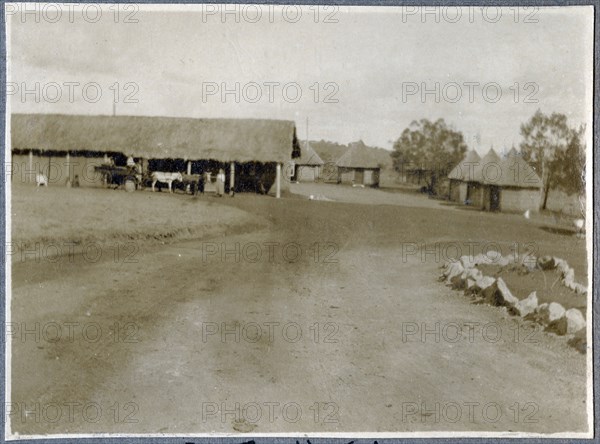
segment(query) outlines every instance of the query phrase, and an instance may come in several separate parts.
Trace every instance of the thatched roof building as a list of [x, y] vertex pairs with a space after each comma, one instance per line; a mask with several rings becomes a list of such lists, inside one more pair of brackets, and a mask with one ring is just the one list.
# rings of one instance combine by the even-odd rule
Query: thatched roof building
[[[542, 181], [533, 168], [532, 168], [513, 147], [507, 155], [502, 158], [492, 149], [481, 159], [477, 160], [478, 155], [469, 153], [466, 159], [449, 174], [451, 184], [449, 192], [450, 201], [464, 202], [475, 207], [495, 211], [521, 212], [529, 210], [534, 212], [539, 209]], [[458, 169], [461, 164], [466, 167], [466, 161], [476, 165], [474, 167]], [[469, 177], [471, 169], [474, 177]]]
[[300, 157], [294, 160], [294, 170], [291, 179], [297, 182], [303, 182], [307, 181], [311, 182], [320, 179], [321, 168], [324, 164], [323, 160], [310, 145], [307, 140], [301, 144], [302, 148]]
[[291, 121], [247, 119], [204, 119], [161, 117], [61, 115], [57, 114], [12, 114], [11, 119], [11, 141], [13, 150], [68, 151], [119, 152], [136, 157], [159, 159], [210, 159], [222, 162], [285, 162], [300, 156], [300, 148], [296, 136], [295, 123]]
[[336, 163], [337, 166], [343, 168], [379, 169], [380, 167], [372, 152], [369, 149], [362, 141], [350, 143], [348, 150], [340, 157]]
[[[214, 172], [224, 168], [227, 177], [226, 192], [234, 192], [252, 190], [263, 193], [272, 190], [278, 198], [287, 182], [281, 182], [281, 171], [283, 166], [301, 155], [301, 149], [296, 136], [296, 130], [294, 121], [246, 119], [202, 119], [163, 117], [62, 115], [56, 114], [12, 114], [11, 119], [11, 147], [15, 169], [22, 173], [35, 170], [51, 175], [51, 166], [63, 167], [64, 171], [57, 174], [54, 183], [68, 181], [74, 176], [89, 176], [89, 170], [95, 168], [104, 156], [104, 163], [111, 159], [122, 165], [129, 156], [138, 158], [142, 171], [187, 171], [187, 175]], [[99, 184], [95, 177], [86, 181], [91, 187]], [[23, 181], [32, 182], [30, 173]]]
[[373, 150], [368, 148], [362, 141], [350, 143], [348, 150], [340, 157], [336, 163], [338, 171], [338, 183], [346, 183], [354, 185], [379, 187], [380, 171], [381, 167], [374, 155]]

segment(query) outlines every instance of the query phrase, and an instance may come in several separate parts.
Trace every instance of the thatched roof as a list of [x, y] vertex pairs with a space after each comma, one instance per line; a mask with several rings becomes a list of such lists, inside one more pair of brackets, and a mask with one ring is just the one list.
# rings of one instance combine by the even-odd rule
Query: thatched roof
[[295, 162], [298, 165], [313, 166], [317, 166], [324, 165], [324, 161], [321, 158], [307, 141], [301, 143], [301, 154], [300, 158], [296, 159]]
[[533, 188], [542, 188], [542, 180], [532, 167], [524, 160], [521, 154], [517, 153], [516, 149], [512, 148], [506, 157], [502, 159], [500, 164], [502, 173], [501, 177], [494, 183], [499, 186], [508, 187]]
[[376, 169], [380, 168], [379, 164], [376, 159], [372, 151], [361, 141], [350, 144], [348, 150], [340, 157], [336, 163], [337, 167], [350, 168], [357, 168]]
[[158, 159], [177, 158], [192, 160], [210, 159], [225, 162], [235, 161], [242, 162], [284, 162], [300, 155], [294, 122], [277, 120], [233, 119], [205, 119], [158, 117], [61, 115], [51, 114], [12, 114], [11, 119], [11, 135], [12, 149], [36, 149], [44, 151], [68, 151], [120, 152], [126, 155]]
[[501, 159], [492, 147], [485, 156], [477, 163], [473, 169], [473, 177], [466, 177], [466, 180], [487, 184], [495, 184], [494, 180], [497, 180], [496, 175], [500, 175], [500, 167]]
[[458, 164], [452, 170], [448, 175], [448, 179], [465, 180], [469, 180], [468, 175], [473, 172], [475, 168], [481, 160], [481, 158], [475, 150], [470, 150], [467, 154], [463, 160]]

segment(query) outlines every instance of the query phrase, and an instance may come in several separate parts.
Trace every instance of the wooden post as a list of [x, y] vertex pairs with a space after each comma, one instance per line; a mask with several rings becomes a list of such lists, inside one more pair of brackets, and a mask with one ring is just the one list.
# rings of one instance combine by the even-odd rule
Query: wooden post
[[[103, 186], [106, 187], [108, 186], [108, 174], [104, 174], [103, 172], [102, 177]], [[106, 165], [109, 161], [108, 156], [105, 152], [103, 159], [103, 163]]]
[[29, 152], [29, 163], [27, 175], [30, 179], [28, 180], [31, 182], [33, 182], [35, 177], [35, 173], [33, 171], [33, 153], [31, 149]]
[[276, 169], [276, 198], [280, 198], [281, 196], [281, 164], [277, 162]]
[[191, 175], [192, 167], [192, 165], [191, 161], [187, 161], [187, 175]]
[[233, 196], [234, 194], [235, 180], [235, 162], [231, 162], [230, 167], [230, 196]]
[[67, 181], [70, 182], [71, 179], [70, 174], [70, 155], [68, 151], [67, 150], [66, 159], [66, 166], [67, 174], [66, 172], [67, 177]]

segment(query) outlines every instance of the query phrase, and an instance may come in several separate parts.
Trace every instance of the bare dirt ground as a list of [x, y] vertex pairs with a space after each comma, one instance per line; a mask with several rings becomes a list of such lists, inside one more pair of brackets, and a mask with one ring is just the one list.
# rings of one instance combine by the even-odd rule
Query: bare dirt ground
[[294, 183], [290, 184], [290, 193], [306, 197], [312, 195], [318, 197], [324, 197], [333, 201], [353, 203], [387, 205], [397, 205], [428, 208], [439, 208], [441, 204], [439, 200], [430, 199], [414, 191], [396, 190], [386, 190], [367, 187], [363, 188], [346, 185], [315, 183]]
[[538, 433], [583, 432], [588, 430], [586, 411], [586, 357], [567, 345], [567, 339], [547, 334], [497, 308], [476, 305], [436, 281], [441, 258], [435, 247], [495, 241], [503, 250], [533, 242], [537, 254], [554, 254], [567, 259], [581, 277], [585, 276], [585, 240], [544, 231], [531, 222], [514, 216], [396, 205], [366, 205], [242, 195], [221, 202], [268, 220], [270, 228], [140, 249], [133, 263], [114, 260], [13, 264], [12, 321], [12, 431], [23, 435], [52, 433], [230, 433], [305, 432], [522, 431]]

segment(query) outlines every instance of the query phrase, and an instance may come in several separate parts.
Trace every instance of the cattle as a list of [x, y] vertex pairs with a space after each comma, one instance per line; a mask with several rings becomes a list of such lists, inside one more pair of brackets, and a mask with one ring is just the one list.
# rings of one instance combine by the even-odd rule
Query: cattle
[[154, 192], [156, 183], [159, 182], [163, 183], [167, 183], [169, 192], [172, 192], [172, 181], [183, 181], [182, 173], [177, 172], [173, 173], [174, 172], [160, 172], [156, 171], [151, 173], [152, 181], [152, 191]]

